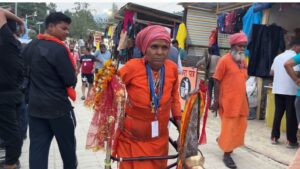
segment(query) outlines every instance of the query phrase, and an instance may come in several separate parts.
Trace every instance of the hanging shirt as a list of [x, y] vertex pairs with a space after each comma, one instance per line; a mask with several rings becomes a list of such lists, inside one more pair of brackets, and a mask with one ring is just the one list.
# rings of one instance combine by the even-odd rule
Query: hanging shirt
[[270, 25], [270, 26], [254, 24], [252, 30], [252, 34], [249, 45], [248, 46], [250, 53], [248, 72], [249, 76], [264, 77], [269, 77], [272, 64], [276, 56], [280, 53], [284, 51], [285, 51], [285, 46], [283, 29], [281, 27], [274, 25]]
[[[293, 58], [296, 54], [296, 52], [292, 50], [286, 50], [285, 52], [277, 56], [274, 61], [271, 68], [274, 72], [273, 91], [274, 94], [279, 94], [286, 95], [295, 96], [297, 92], [297, 86], [288, 74], [285, 69], [284, 65], [289, 59]], [[300, 71], [300, 65], [299, 65], [295, 67], [294, 68], [295, 71]]]
[[[250, 39], [250, 35], [252, 30], [252, 25], [255, 24], [260, 24], [262, 19], [262, 13], [261, 11], [254, 13], [254, 11], [253, 11], [255, 7], [256, 3], [254, 3], [248, 10], [244, 16], [243, 19], [243, 32], [247, 35], [248, 39]], [[249, 52], [247, 48], [245, 53], [248, 57], [249, 56]]]
[[184, 49], [185, 47], [185, 41], [187, 36], [187, 32], [186, 27], [184, 23], [181, 23], [179, 26], [178, 32], [176, 37], [176, 41], [177, 39], [179, 46], [177, 47]]

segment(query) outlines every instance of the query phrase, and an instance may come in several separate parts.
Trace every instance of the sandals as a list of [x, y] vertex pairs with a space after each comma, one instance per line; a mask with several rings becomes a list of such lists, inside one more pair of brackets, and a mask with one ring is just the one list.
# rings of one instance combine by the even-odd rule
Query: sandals
[[227, 167], [231, 169], [237, 169], [237, 167], [235, 163], [231, 157], [230, 155], [224, 155], [223, 161], [226, 167]]

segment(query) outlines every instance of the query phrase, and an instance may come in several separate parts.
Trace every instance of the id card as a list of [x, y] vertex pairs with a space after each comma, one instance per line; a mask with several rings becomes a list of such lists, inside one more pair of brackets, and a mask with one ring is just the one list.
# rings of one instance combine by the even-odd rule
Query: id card
[[159, 128], [158, 121], [153, 121], [151, 122], [152, 130], [152, 138], [158, 137], [159, 135]]

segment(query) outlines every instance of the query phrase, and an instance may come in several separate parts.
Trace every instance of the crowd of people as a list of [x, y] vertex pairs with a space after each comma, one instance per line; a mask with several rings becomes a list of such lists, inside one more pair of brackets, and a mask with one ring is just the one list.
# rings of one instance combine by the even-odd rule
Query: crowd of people
[[[63, 162], [63, 169], [77, 169], [76, 142], [75, 132], [76, 124], [76, 119], [71, 100], [76, 100], [76, 93], [75, 89], [78, 74], [81, 73], [82, 87], [81, 99], [85, 100], [93, 87], [95, 73], [99, 71], [107, 60], [111, 58], [111, 54], [105, 45], [101, 43], [99, 51], [85, 46], [77, 52], [73, 43], [67, 46], [64, 42], [69, 33], [71, 19], [59, 11], [48, 15], [45, 20], [45, 34], [40, 34], [22, 49], [18, 37], [23, 31], [23, 21], [15, 15], [4, 9], [0, 8], [0, 119], [0, 138], [4, 140], [6, 154], [5, 161], [1, 163], [0, 169], [15, 169], [20, 168], [19, 158], [21, 154], [22, 142], [27, 136], [26, 120], [22, 120], [21, 114], [29, 118], [29, 135], [30, 139], [29, 158], [29, 169], [47, 169], [50, 145], [54, 137], [56, 138]], [[171, 42], [170, 34], [163, 26], [153, 25], [147, 27], [137, 34], [136, 45], [143, 54], [143, 58], [131, 59], [117, 72], [125, 85], [128, 97], [126, 102], [124, 124], [117, 145], [117, 156], [122, 157], [163, 156], [168, 155], [168, 124], [171, 113], [180, 129], [181, 125], [181, 111], [179, 99], [179, 80], [178, 76], [182, 71], [181, 61], [184, 57], [176, 40]], [[214, 101], [211, 106], [212, 111], [218, 111], [221, 118], [221, 130], [217, 141], [220, 148], [224, 153], [223, 162], [229, 168], [238, 168], [231, 156], [235, 149], [243, 145], [247, 126], [247, 119], [249, 111], [246, 90], [246, 82], [248, 78], [244, 52], [248, 41], [247, 36], [242, 32], [233, 34], [229, 37], [230, 51], [222, 57], [209, 55], [209, 62], [201, 60], [197, 65], [207, 64], [213, 67], [207, 66], [210, 96], [214, 96]], [[291, 48], [280, 55], [274, 61], [271, 73], [274, 77], [273, 91], [275, 95], [276, 108], [271, 140], [273, 144], [277, 144], [280, 136], [280, 123], [285, 110], [287, 119], [287, 136], [289, 148], [297, 148], [298, 144], [296, 135], [300, 125], [300, 82], [299, 78], [300, 50], [300, 39], [295, 39], [291, 44]], [[154, 160], [150, 161], [120, 162], [119, 169], [129, 169], [140, 168], [147, 169], [166, 168], [167, 160]], [[296, 169], [299, 162], [300, 151], [295, 161], [291, 166], [291, 169]]]

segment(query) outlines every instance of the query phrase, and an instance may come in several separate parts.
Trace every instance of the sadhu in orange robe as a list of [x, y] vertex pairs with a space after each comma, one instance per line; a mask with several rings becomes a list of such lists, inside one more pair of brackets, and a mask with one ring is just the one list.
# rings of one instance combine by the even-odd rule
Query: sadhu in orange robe
[[220, 82], [219, 107], [219, 111], [221, 119], [221, 133], [218, 140], [219, 146], [224, 152], [231, 152], [236, 148], [240, 146], [244, 145], [244, 139], [247, 126], [248, 106], [246, 91], [247, 70], [244, 62], [241, 68], [236, 64], [232, 58], [231, 54], [227, 54], [221, 58], [216, 68], [216, 71], [213, 77]]
[[[152, 138], [151, 131], [151, 124], [155, 119], [155, 115], [151, 111], [152, 109], [150, 103], [150, 93], [149, 89], [145, 63], [144, 59], [133, 59], [128, 62], [120, 69], [119, 73], [124, 83], [125, 83], [128, 95], [128, 102], [126, 103], [124, 125], [118, 140], [116, 151], [118, 157], [129, 157], [152, 156], [168, 156], [168, 125], [171, 109], [173, 117], [180, 119], [181, 115], [179, 97], [179, 93], [178, 70], [176, 64], [175, 64], [168, 60], [165, 61], [165, 77], [162, 97], [159, 104], [158, 115], [157, 117], [159, 125], [159, 136]], [[157, 161], [145, 161], [123, 162], [119, 164], [120, 169], [162, 169], [166, 167], [167, 161], [155, 160]]]

